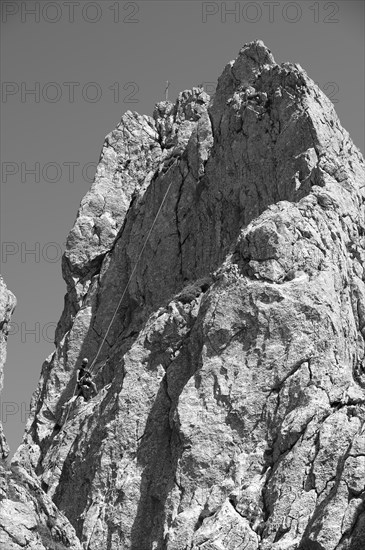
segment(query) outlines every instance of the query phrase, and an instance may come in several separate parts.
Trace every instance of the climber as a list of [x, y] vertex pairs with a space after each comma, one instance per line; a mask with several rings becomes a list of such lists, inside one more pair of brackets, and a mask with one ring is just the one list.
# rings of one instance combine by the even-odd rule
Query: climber
[[79, 368], [77, 378], [77, 379], [78, 384], [87, 371], [88, 359], [86, 358], [84, 358], [80, 367]]
[[[97, 388], [94, 382], [92, 381], [90, 371], [84, 370], [83, 376], [78, 379], [78, 392], [77, 397], [82, 396], [87, 402], [92, 396], [97, 394]], [[81, 367], [79, 373], [80, 375]]]

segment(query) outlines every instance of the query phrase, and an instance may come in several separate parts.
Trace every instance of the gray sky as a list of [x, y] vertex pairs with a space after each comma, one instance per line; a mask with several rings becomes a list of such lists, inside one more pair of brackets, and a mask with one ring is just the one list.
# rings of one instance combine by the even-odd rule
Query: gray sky
[[9, 288], [16, 295], [18, 302], [8, 343], [8, 355], [0, 411], [6, 435], [13, 452], [21, 440], [30, 397], [38, 382], [42, 362], [53, 350], [54, 327], [62, 311], [65, 286], [61, 276], [61, 255], [67, 235], [74, 222], [80, 201], [90, 187], [105, 135], [117, 125], [123, 113], [128, 109], [151, 115], [155, 102], [163, 99], [166, 79], [170, 81], [170, 99], [174, 100], [179, 92], [204, 82], [208, 94], [227, 62], [235, 58], [243, 44], [261, 38], [279, 63], [286, 61], [299, 63], [333, 101], [342, 124], [350, 133], [355, 144], [364, 152], [364, 6], [363, 0], [311, 1], [220, 1], [202, 2], [197, 0], [165, 1], [146, 0], [130, 1], [31, 1], [23, 2], [2, 0], [1, 104], [1, 272]]

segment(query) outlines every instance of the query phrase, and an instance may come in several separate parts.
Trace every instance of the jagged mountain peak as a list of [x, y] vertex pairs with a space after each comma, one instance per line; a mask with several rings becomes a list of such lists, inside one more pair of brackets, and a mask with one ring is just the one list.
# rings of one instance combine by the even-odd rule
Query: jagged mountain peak
[[[243, 46], [236, 60], [226, 66], [211, 99], [200, 86], [180, 93], [176, 102], [159, 101], [151, 117], [127, 111], [115, 130], [106, 136], [94, 184], [84, 198], [68, 240], [63, 266], [68, 292], [56, 337], [56, 350], [44, 363], [24, 442], [14, 457], [13, 467], [25, 469], [74, 527], [78, 540], [90, 550], [204, 550], [360, 550], [365, 533], [363, 473], [364, 469], [365, 371], [364, 367], [365, 281], [363, 266], [365, 257], [364, 162], [329, 101], [298, 64], [277, 64], [261, 40]], [[77, 385], [78, 369], [85, 355], [90, 361], [95, 388], [88, 397]]]

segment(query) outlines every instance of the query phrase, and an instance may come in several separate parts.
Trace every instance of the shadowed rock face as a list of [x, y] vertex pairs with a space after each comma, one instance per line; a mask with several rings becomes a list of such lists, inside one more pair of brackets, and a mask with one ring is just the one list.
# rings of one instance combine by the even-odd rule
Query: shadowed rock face
[[[44, 363], [24, 441], [12, 461], [39, 483], [74, 527], [80, 542], [89, 550], [361, 550], [365, 539], [364, 477], [365, 469], [365, 392], [364, 161], [335, 114], [331, 103], [298, 65], [278, 64], [260, 40], [243, 46], [236, 60], [226, 65], [212, 99], [199, 88], [181, 93], [175, 103], [159, 102], [151, 118], [127, 111], [117, 129], [106, 138], [95, 182], [83, 200], [62, 263], [68, 291], [57, 332], [55, 352]], [[98, 358], [92, 368], [99, 393], [90, 401], [72, 400], [78, 367], [83, 357]]]

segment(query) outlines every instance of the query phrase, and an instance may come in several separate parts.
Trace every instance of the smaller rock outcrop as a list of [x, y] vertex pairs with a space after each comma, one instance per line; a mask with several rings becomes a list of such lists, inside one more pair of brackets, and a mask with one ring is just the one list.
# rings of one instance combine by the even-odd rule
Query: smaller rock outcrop
[[[10, 452], [0, 422], [0, 550], [83, 550], [69, 521], [57, 508], [50, 498], [45, 494], [36, 478], [30, 476], [22, 467], [12, 466], [9, 470], [5, 461]], [[7, 288], [3, 279], [0, 274], [0, 392], [3, 386], [3, 369], [6, 357], [6, 345], [10, 320], [16, 304], [16, 298]]]
[[[15, 296], [8, 290], [3, 279], [0, 274], [0, 394], [3, 387], [3, 377], [4, 379], [3, 370], [6, 357], [6, 344], [8, 335], [10, 319], [16, 304]], [[2, 425], [0, 420], [0, 460], [3, 460], [7, 458], [9, 454], [9, 448], [5, 438]]]

